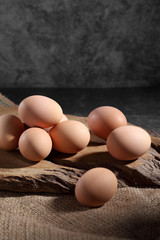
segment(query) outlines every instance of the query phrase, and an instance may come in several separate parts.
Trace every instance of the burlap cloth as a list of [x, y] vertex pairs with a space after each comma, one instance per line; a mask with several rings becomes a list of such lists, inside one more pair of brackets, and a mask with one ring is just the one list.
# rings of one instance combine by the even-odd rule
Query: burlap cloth
[[[129, 239], [146, 240], [156, 240], [160, 239], [160, 189], [127, 187], [123, 188], [119, 188], [113, 199], [100, 208], [88, 208], [80, 205], [72, 194], [38, 194], [24, 193], [0, 192], [0, 240], [42, 240], [70, 240], [102, 240], [106, 239], [111, 240], [121, 239], [125, 240]], [[1, 95], [0, 106], [0, 114], [4, 114], [6, 107], [11, 109], [11, 113], [15, 113], [14, 104], [2, 96]]]

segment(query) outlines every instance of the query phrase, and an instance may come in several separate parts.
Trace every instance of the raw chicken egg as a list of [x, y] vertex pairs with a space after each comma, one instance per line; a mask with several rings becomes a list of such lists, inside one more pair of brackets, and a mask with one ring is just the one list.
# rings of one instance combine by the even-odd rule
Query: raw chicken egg
[[97, 136], [104, 139], [108, 139], [107, 138], [111, 131], [112, 131], [116, 128], [122, 126], [127, 125], [127, 120], [124, 114], [118, 109], [114, 107], [108, 106], [103, 106], [95, 109], [89, 114], [87, 119], [90, 130]]
[[67, 120], [69, 121], [64, 121], [58, 124], [49, 131], [49, 133], [52, 139], [53, 143], [53, 148], [58, 151], [65, 153], [75, 153], [81, 150], [87, 146], [89, 142], [90, 138], [90, 134], [88, 129], [85, 125], [78, 121], [72, 120]]
[[59, 123], [65, 121], [69, 120], [68, 119], [66, 116], [66, 114], [65, 116], [63, 113], [62, 118], [59, 122]]
[[148, 133], [143, 129], [139, 127], [135, 126], [122, 126], [118, 128], [117, 128], [111, 132], [106, 142], [107, 148], [110, 154], [114, 157], [120, 160], [133, 160], [141, 156], [147, 152], [151, 145], [151, 139]]
[[77, 200], [83, 205], [92, 207], [96, 207], [101, 206], [110, 200], [114, 195], [117, 189], [117, 179], [114, 173], [108, 169], [100, 167], [98, 167], [89, 170], [82, 175], [78, 181], [75, 188], [75, 195]]
[[33, 127], [24, 131], [20, 137], [19, 142], [19, 149], [22, 155], [27, 159], [33, 161], [39, 161], [44, 159], [48, 156], [51, 151], [52, 147], [52, 141], [48, 133], [44, 130], [40, 128], [34, 127]]
[[57, 102], [52, 99], [45, 96], [38, 95], [34, 95], [26, 98], [21, 102], [18, 108], [18, 113], [21, 120], [25, 122], [28, 126], [32, 127], [36, 126], [44, 128], [47, 128], [56, 124], [62, 119], [63, 114], [62, 110], [60, 106]]
[[7, 114], [8, 115], [4, 115], [0, 116], [0, 148], [6, 150], [13, 150], [17, 148], [18, 146], [18, 144], [19, 138], [22, 133], [25, 129], [23, 124], [19, 118], [13, 115]]
[[[65, 115], [63, 113], [62, 118], [58, 123], [60, 123], [64, 121], [67, 121], [69, 119], [65, 116], [67, 115]], [[44, 128], [44, 131], [45, 129], [48, 133], [49, 132], [51, 128], [55, 126], [53, 126], [48, 128]]]

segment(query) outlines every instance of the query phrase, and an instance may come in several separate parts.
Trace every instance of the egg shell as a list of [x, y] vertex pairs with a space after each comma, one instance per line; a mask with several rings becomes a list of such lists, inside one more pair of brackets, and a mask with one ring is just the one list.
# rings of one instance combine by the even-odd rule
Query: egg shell
[[18, 107], [18, 114], [21, 120], [29, 126], [32, 127], [36, 126], [38, 127], [47, 128], [56, 124], [62, 119], [62, 114], [63, 114], [61, 106], [55, 101], [52, 99], [45, 96], [37, 95], [33, 95], [26, 98], [22, 101], [21, 102]]
[[66, 116], [66, 114], [65, 116], [63, 113], [62, 118], [59, 122], [59, 123], [65, 121], [69, 120], [68, 119]]
[[107, 138], [111, 131], [112, 131], [116, 128], [122, 126], [127, 125], [127, 120], [124, 114], [118, 109], [114, 107], [110, 106], [103, 106], [99, 107], [90, 112], [87, 119], [88, 125], [91, 131], [97, 136], [104, 139], [108, 139]]
[[17, 148], [18, 146], [18, 144], [19, 138], [22, 133], [25, 129], [23, 124], [20, 119], [16, 116], [8, 114], [6, 115], [4, 115], [0, 116], [0, 148], [6, 150], [13, 150]]
[[110, 154], [117, 159], [122, 160], [133, 160], [141, 156], [147, 152], [151, 145], [151, 138], [147, 132], [143, 129], [141, 127], [133, 126], [123, 126], [118, 128], [117, 128], [111, 132], [106, 142], [107, 148]]
[[89, 142], [90, 138], [90, 134], [88, 128], [82, 123], [78, 121], [72, 120], [67, 120], [69, 121], [64, 121], [58, 124], [49, 131], [49, 133], [52, 139], [53, 143], [53, 148], [58, 151], [65, 153], [75, 153], [81, 150], [87, 146]]
[[[58, 123], [60, 123], [64, 121], [67, 121], [69, 119], [65, 116], [67, 115], [65, 115], [63, 113], [62, 118]], [[56, 125], [50, 127], [48, 128], [44, 128], [44, 131], [45, 129], [48, 133], [51, 129], [51, 128], [55, 126]]]
[[19, 142], [19, 149], [22, 155], [27, 159], [33, 161], [39, 161], [44, 159], [48, 156], [51, 151], [52, 147], [52, 141], [48, 133], [44, 130], [40, 128], [34, 127], [32, 128], [30, 128], [24, 131], [20, 137]]
[[91, 207], [96, 207], [101, 206], [110, 200], [114, 195], [117, 189], [117, 179], [114, 173], [108, 169], [99, 167], [97, 167], [89, 170], [82, 175], [78, 181], [75, 188], [75, 194], [77, 201], [83, 205]]

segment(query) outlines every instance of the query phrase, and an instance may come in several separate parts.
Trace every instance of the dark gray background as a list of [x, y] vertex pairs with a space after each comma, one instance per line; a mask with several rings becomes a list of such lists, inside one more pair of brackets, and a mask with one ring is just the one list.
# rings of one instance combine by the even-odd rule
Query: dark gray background
[[104, 105], [110, 105], [119, 108], [126, 116], [129, 122], [160, 133], [160, 37], [160, 0], [43, 0], [0, 0], [0, 92], [5, 95], [19, 105], [21, 100], [30, 95], [39, 94], [50, 97], [57, 101], [62, 106], [64, 113], [86, 116], [95, 108]]
[[160, 85], [160, 21], [160, 0], [65, 0], [0, 0], [0, 83], [1, 87], [82, 87], [86, 88], [154, 86]]

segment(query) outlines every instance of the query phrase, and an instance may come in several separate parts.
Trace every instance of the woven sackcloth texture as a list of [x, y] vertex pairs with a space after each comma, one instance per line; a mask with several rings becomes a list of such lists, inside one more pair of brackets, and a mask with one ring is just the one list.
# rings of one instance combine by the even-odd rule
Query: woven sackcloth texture
[[17, 106], [10, 100], [6, 97], [4, 95], [0, 94], [0, 115], [11, 113], [9, 114], [17, 114]]
[[156, 240], [160, 239], [160, 189], [140, 189], [127, 187], [119, 189], [111, 201], [99, 208], [88, 208], [79, 205], [73, 195], [65, 195], [35, 194], [37, 195], [29, 194], [0, 192], [0, 239], [11, 240], [19, 239], [28, 240], [53, 240], [57, 240], [61, 239], [66, 240], [102, 240], [107, 239], [111, 240], [124, 239], [150, 240], [152, 239]]
[[[40, 194], [4, 192], [0, 191], [0, 240], [73, 240], [124, 240], [134, 239], [139, 240], [156, 240], [160, 239], [160, 189], [127, 187], [123, 188], [119, 188], [113, 198], [103, 206], [98, 208], [88, 208], [80, 205], [76, 200], [73, 194]], [[0, 95], [0, 114], [11, 113], [16, 113], [16, 105], [2, 95]]]

